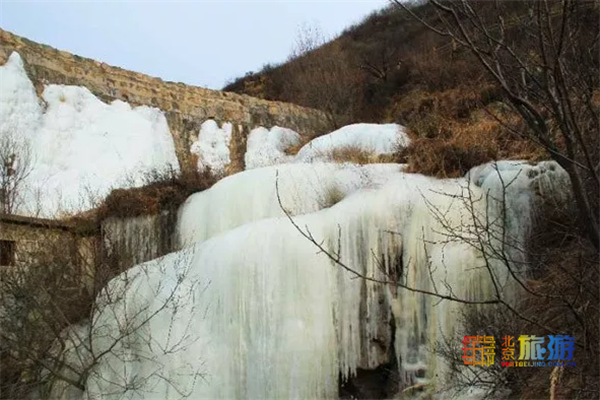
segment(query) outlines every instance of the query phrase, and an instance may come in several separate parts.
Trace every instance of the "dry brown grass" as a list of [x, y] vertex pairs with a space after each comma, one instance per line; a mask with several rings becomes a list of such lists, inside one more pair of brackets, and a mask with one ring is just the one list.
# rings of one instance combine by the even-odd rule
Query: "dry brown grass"
[[418, 173], [443, 178], [457, 177], [462, 176], [472, 168], [483, 163], [496, 159], [497, 153], [493, 147], [488, 147], [484, 145], [469, 146], [455, 140], [445, 140], [424, 138], [415, 140], [409, 147], [408, 160], [409, 165], [408, 172]]
[[196, 192], [208, 189], [216, 182], [215, 178], [210, 171], [200, 173], [195, 171], [188, 170], [178, 174], [168, 174], [164, 176], [152, 176], [148, 178], [149, 183], [142, 187], [126, 189], [114, 189], [107, 197], [99, 208], [97, 214], [97, 218], [102, 219], [112, 216], [117, 217], [130, 217], [153, 214], [157, 214], [162, 210], [176, 208], [186, 200], [189, 195]]
[[325, 194], [321, 204], [322, 208], [326, 208], [331, 207], [344, 199], [346, 195], [340, 187], [336, 186], [331, 186], [333, 187], [328, 188]]
[[347, 162], [357, 164], [363, 164], [378, 163], [380, 156], [375, 153], [366, 151], [363, 149], [351, 146], [347, 146], [340, 148], [334, 149], [331, 154], [331, 158], [333, 162], [340, 163]]
[[452, 120], [469, 119], [473, 112], [497, 101], [502, 98], [500, 90], [494, 85], [485, 83], [480, 85], [462, 85], [444, 90], [430, 91], [420, 88], [415, 89], [405, 94], [396, 96], [386, 113], [388, 120], [393, 120], [409, 126], [424, 119], [436, 117]]
[[[530, 142], [520, 138], [511, 133], [498, 121], [483, 111], [472, 114], [470, 121], [464, 122], [440, 117], [433, 120], [432, 125], [426, 127], [424, 132], [419, 128], [408, 130], [413, 140], [407, 149], [408, 171], [443, 178], [462, 176], [473, 167], [496, 159], [514, 159], [539, 160], [544, 158], [544, 151]], [[513, 115], [506, 118], [508, 124], [518, 124], [518, 120]], [[431, 132], [440, 132], [437, 135]]]
[[335, 163], [351, 163], [360, 165], [378, 163], [396, 163], [401, 162], [401, 154], [403, 149], [399, 150], [392, 154], [380, 154], [370, 151], [365, 150], [355, 146], [348, 145], [343, 147], [337, 148], [330, 153], [329, 152], [322, 154], [322, 158]]
[[286, 155], [297, 155], [300, 150], [300, 149], [313, 139], [316, 137], [301, 137], [301, 139], [299, 143], [295, 145], [289, 147], [284, 151]]
[[[325, 154], [323, 158], [330, 159], [331, 162], [339, 163], [343, 163], [347, 162], [362, 165], [362, 164], [381, 163], [402, 163], [406, 161], [405, 148], [398, 146], [395, 152], [391, 154], [379, 154], [362, 149], [355, 146], [347, 145], [349, 146], [342, 147], [335, 149], [329, 154]], [[300, 150], [303, 147], [315, 137], [310, 138], [303, 138], [301, 143], [300, 143], [285, 150], [286, 155], [296, 155]]]

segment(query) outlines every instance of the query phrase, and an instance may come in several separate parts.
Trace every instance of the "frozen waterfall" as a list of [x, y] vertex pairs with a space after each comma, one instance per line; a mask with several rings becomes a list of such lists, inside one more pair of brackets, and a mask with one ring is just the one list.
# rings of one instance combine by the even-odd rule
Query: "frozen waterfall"
[[[191, 196], [180, 211], [177, 234], [182, 250], [133, 268], [110, 282], [106, 293], [119, 293], [116, 300], [101, 295], [99, 311], [91, 321], [93, 353], [107, 352], [89, 372], [85, 395], [98, 399], [191, 398], [197, 399], [264, 398], [337, 398], [339, 381], [353, 376], [359, 369], [371, 369], [397, 358], [402, 388], [421, 382], [435, 384], [435, 378], [444, 368], [425, 348], [443, 335], [453, 337], [460, 305], [394, 286], [394, 282], [422, 291], [456, 296], [469, 301], [493, 299], [491, 276], [504, 292], [510, 290], [505, 267], [495, 264], [491, 275], [486, 271], [481, 251], [470, 244], [483, 215], [501, 215], [498, 199], [505, 197], [512, 205], [503, 227], [518, 242], [529, 228], [518, 221], [531, 215], [531, 207], [538, 196], [562, 196], [566, 174], [551, 162], [534, 166], [518, 163], [481, 166], [464, 178], [442, 180], [401, 172], [398, 165], [355, 166], [320, 164], [295, 164], [251, 170], [224, 179], [209, 190]], [[353, 271], [342, 269], [297, 230], [280, 209], [275, 188], [277, 175], [282, 205], [289, 211], [295, 224]], [[498, 182], [512, 182], [501, 190]], [[356, 273], [369, 279], [357, 279]]]

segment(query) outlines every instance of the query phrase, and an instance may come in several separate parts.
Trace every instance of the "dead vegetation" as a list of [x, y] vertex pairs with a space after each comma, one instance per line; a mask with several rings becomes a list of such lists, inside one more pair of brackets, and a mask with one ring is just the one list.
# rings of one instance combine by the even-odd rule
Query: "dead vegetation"
[[146, 186], [124, 189], [113, 189], [97, 210], [97, 217], [100, 221], [110, 216], [122, 218], [153, 214], [158, 214], [161, 210], [174, 209], [180, 205], [193, 193], [210, 188], [217, 181], [209, 169], [198, 173], [196, 169], [186, 169], [180, 173], [172, 170], [164, 172], [151, 172], [145, 178]]
[[336, 185], [329, 187], [325, 193], [321, 203], [321, 208], [326, 208], [331, 207], [343, 200], [346, 196], [346, 194], [341, 188]]
[[397, 154], [381, 154], [363, 149], [353, 146], [344, 146], [333, 150], [331, 154], [331, 160], [336, 163], [342, 163], [347, 162], [361, 165], [365, 164], [384, 163], [394, 163], [399, 161], [399, 158]]
[[0, 212], [7, 214], [17, 213], [22, 203], [21, 190], [27, 178], [32, 172], [34, 160], [29, 143], [25, 138], [19, 136], [18, 133], [9, 129], [0, 133]]
[[[120, 343], [133, 334], [132, 330], [145, 328], [128, 322], [124, 323], [124, 331], [111, 333], [112, 344], [107, 349], [98, 347], [94, 340], [103, 328], [93, 317], [101, 313], [113, 313], [112, 308], [120, 308], [126, 291], [139, 273], [129, 273], [132, 266], [130, 251], [140, 252], [144, 249], [130, 249], [127, 243], [112, 242], [109, 237], [100, 233], [101, 222], [108, 217], [125, 218], [158, 213], [162, 211], [176, 209], [191, 193], [209, 188], [215, 180], [209, 172], [199, 173], [150, 172], [145, 178], [148, 184], [137, 188], [113, 190], [98, 209], [70, 217], [67, 225], [69, 234], [55, 235], [51, 229], [40, 228], [34, 241], [27, 237], [11, 237], [17, 245], [18, 256], [14, 265], [3, 267], [0, 283], [0, 372], [2, 376], [0, 395], [2, 399], [67, 397], [84, 390], [88, 377], [94, 373], [91, 369], [105, 357], [121, 357]], [[169, 298], [162, 306], [160, 310], [178, 306]], [[122, 391], [134, 390], [135, 381], [131, 387], [123, 384]], [[108, 300], [100, 303], [95, 300], [100, 296]], [[150, 239], [140, 238], [139, 244]], [[187, 261], [182, 258], [181, 263], [185, 266]], [[80, 331], [89, 325], [89, 331]]]
[[[408, 172], [412, 172], [444, 178], [464, 176], [471, 168], [493, 160], [509, 159], [537, 161], [548, 158], [543, 150], [524, 138], [516, 137], [499, 121], [484, 111], [480, 111], [473, 114], [471, 120], [459, 123], [454, 120], [440, 117], [422, 119], [411, 125], [409, 132], [413, 139], [406, 150], [407, 163], [409, 164]], [[515, 116], [502, 117], [506, 120], [510, 119], [515, 124], [520, 124]]]

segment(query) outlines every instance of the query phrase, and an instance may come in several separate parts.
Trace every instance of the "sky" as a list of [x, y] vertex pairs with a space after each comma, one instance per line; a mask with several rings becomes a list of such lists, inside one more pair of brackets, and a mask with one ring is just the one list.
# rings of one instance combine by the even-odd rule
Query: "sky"
[[13, 33], [50, 46], [112, 65], [173, 81], [216, 89], [220, 89], [229, 81], [250, 71], [258, 71], [264, 64], [284, 61], [290, 53], [295, 38], [303, 25], [316, 26], [328, 37], [336, 36], [345, 28], [360, 21], [370, 13], [387, 5], [387, 0], [339, 1], [315, 0], [245, 1], [20, 1], [2, 0], [0, 4], [0, 27]]

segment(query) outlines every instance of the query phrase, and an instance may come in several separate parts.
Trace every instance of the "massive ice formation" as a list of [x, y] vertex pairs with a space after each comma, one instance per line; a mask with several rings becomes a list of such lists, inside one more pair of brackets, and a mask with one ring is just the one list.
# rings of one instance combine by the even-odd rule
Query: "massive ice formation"
[[[421, 291], [456, 296], [466, 300], [487, 300], [496, 296], [491, 284], [492, 276], [502, 291], [508, 286], [507, 269], [492, 262], [492, 274], [487, 273], [481, 251], [469, 243], [485, 210], [499, 214], [496, 195], [501, 192], [516, 208], [503, 226], [518, 239], [522, 234], [517, 219], [531, 214], [532, 201], [541, 195], [552, 196], [566, 191], [564, 172], [551, 162], [532, 167], [521, 163], [502, 163], [474, 169], [465, 179], [440, 180], [376, 166], [366, 170], [372, 186], [355, 183], [360, 171], [325, 165], [295, 165], [249, 171], [228, 178], [209, 191], [192, 197], [182, 210], [179, 234], [186, 248], [134, 268], [112, 281], [107, 291], [122, 294], [114, 304], [101, 297], [102, 310], [92, 320], [94, 352], [111, 349], [90, 372], [85, 389], [92, 398], [213, 398], [336, 398], [339, 379], [349, 378], [360, 368], [373, 368], [396, 357], [399, 362], [399, 378], [404, 386], [434, 379], [444, 369], [426, 348], [443, 335], [453, 337], [460, 305], [393, 286], [394, 281]], [[320, 203], [319, 196], [341, 182], [351, 182], [348, 189], [327, 204]], [[277, 168], [282, 205], [291, 211], [296, 228], [281, 212], [274, 191]], [[336, 258], [354, 271], [341, 268], [298, 231], [298, 227]], [[308, 188], [316, 189], [313, 201], [300, 195]], [[394, 355], [391, 351], [390, 325], [395, 326]], [[196, 231], [193, 226], [218, 226]]]
[[177, 226], [177, 239], [180, 247], [204, 240], [218, 234], [252, 221], [284, 215], [277, 197], [276, 182], [278, 178], [279, 192], [282, 203], [290, 213], [294, 215], [312, 212], [332, 205], [358, 189], [369, 187], [379, 187], [391, 177], [400, 173], [402, 166], [397, 164], [373, 164], [362, 166], [347, 164], [289, 164], [276, 167], [268, 167], [246, 171], [222, 179], [208, 190], [191, 195], [180, 209]]
[[[507, 216], [503, 218], [507, 225], [507, 230], [513, 235], [512, 239], [515, 244], [523, 243], [532, 224], [532, 208], [541, 206], [540, 201], [554, 201], [558, 207], [563, 207], [572, 201], [569, 177], [557, 163], [550, 161], [543, 161], [535, 165], [520, 161], [512, 161], [504, 160], [484, 164], [473, 168], [467, 173], [466, 178], [475, 185], [483, 188], [489, 201], [493, 202], [494, 206], [490, 208], [491, 212], [505, 212]], [[494, 217], [498, 217], [497, 213]]]
[[38, 99], [34, 88], [25, 71], [22, 60], [17, 53], [13, 53], [5, 65], [0, 66], [0, 139], [15, 141], [27, 149], [19, 152], [17, 158], [28, 152], [31, 156], [31, 171], [21, 190], [19, 213], [52, 217], [61, 212], [75, 212], [90, 208], [96, 200], [101, 199], [114, 187], [140, 186], [145, 183], [144, 178], [148, 172], [179, 171], [179, 166], [172, 137], [163, 114], [160, 110], [144, 106], [132, 108], [129, 104], [118, 100], [106, 104], [93, 95], [87, 88], [75, 86], [47, 85], [42, 94], [42, 100]]

